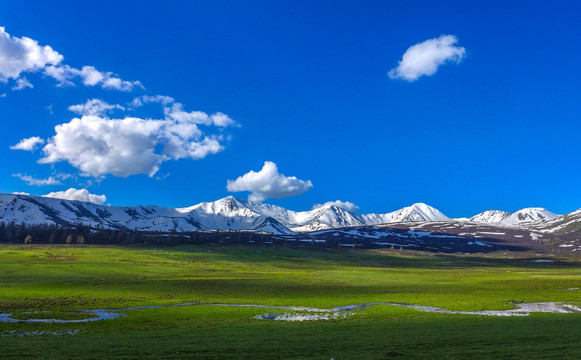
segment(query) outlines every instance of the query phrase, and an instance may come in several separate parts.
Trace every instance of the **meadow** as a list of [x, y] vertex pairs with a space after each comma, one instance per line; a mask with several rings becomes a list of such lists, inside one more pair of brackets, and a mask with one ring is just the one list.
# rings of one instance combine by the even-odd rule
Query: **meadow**
[[[0, 245], [0, 313], [10, 313], [17, 319], [42, 318], [76, 319], [86, 316], [72, 311], [86, 309], [117, 309], [127, 307], [192, 303], [249, 304], [327, 308], [369, 302], [391, 302], [432, 306], [452, 310], [500, 310], [513, 308], [512, 302], [581, 302], [581, 263], [576, 259], [558, 259], [554, 262], [535, 262], [535, 253], [468, 255], [419, 254], [404, 251], [293, 247], [282, 246], [206, 244], [168, 247], [75, 245]], [[565, 314], [535, 313], [525, 317], [498, 317], [432, 313], [392, 306], [374, 306], [354, 310], [350, 316], [333, 320], [294, 322], [259, 320], [255, 316], [273, 311], [257, 308], [198, 306], [184, 306], [121, 311], [125, 315], [116, 319], [77, 323], [54, 323], [0, 322], [1, 359], [285, 359], [486, 358], [581, 358], [581, 313]]]

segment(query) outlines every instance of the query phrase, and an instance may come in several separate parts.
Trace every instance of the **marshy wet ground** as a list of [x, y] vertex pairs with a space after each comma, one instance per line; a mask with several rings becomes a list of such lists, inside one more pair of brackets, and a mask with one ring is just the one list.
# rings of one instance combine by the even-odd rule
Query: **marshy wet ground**
[[[174, 307], [197, 306], [228, 307], [239, 307], [275, 310], [290, 310], [290, 312], [277, 312], [258, 315], [253, 318], [260, 320], [291, 321], [308, 321], [341, 319], [351, 315], [353, 311], [362, 308], [374, 306], [394, 306], [414, 309], [421, 311], [436, 313], [488, 316], [527, 316], [531, 313], [576, 313], [581, 312], [581, 307], [570, 303], [545, 302], [529, 303], [513, 303], [516, 309], [502, 310], [467, 311], [450, 310], [434, 307], [412, 304], [385, 302], [378, 302], [374, 303], [364, 303], [324, 309], [305, 307], [257, 305], [253, 304], [221, 304], [199, 303], [188, 303], [168, 305], [158, 305], [109, 309], [95, 309], [70, 311], [81, 318], [68, 319], [50, 318], [45, 311], [42, 318], [34, 318], [34, 312], [28, 312], [17, 315], [10, 313], [0, 313], [0, 322], [13, 323], [81, 323], [115, 319], [121, 317], [126, 316], [125, 312], [140, 310]], [[87, 314], [84, 318], [77, 314]], [[28, 315], [23, 319], [22, 314]]]

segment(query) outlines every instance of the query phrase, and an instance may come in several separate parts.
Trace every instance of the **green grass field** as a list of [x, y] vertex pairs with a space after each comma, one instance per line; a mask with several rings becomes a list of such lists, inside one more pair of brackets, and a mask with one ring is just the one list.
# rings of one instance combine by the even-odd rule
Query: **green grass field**
[[[374, 250], [289, 248], [285, 247], [208, 245], [171, 247], [55, 246], [0, 246], [0, 313], [13, 313], [16, 319], [49, 318], [74, 319], [81, 316], [71, 310], [186, 303], [190, 302], [305, 306], [323, 308], [369, 302], [396, 302], [433, 306], [453, 310], [499, 310], [512, 308], [511, 302], [581, 302], [581, 270], [581, 262], [537, 263], [526, 257], [508, 259], [501, 254], [484, 257], [466, 256], [433, 256]], [[291, 322], [258, 320], [253, 317], [270, 311], [264, 309], [191, 306], [126, 311], [126, 316], [111, 320], [68, 324], [0, 323], [0, 358], [5, 359], [181, 359], [296, 359], [475, 358], [581, 358], [581, 314], [533, 314], [527, 317], [495, 317], [431, 313], [398, 307], [382, 306], [359, 309], [342, 320]], [[43, 330], [52, 334], [24, 333]]]

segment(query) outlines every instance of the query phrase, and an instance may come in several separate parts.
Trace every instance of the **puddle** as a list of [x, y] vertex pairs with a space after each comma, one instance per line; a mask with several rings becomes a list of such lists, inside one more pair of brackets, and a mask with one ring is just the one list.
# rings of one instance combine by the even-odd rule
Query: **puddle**
[[[275, 310], [290, 310], [290, 312], [274, 313], [268, 313], [255, 316], [255, 319], [264, 320], [287, 321], [309, 321], [341, 319], [351, 315], [353, 310], [374, 306], [394, 306], [408, 308], [426, 312], [452, 314], [491, 316], [527, 316], [531, 313], [581, 313], [581, 307], [571, 304], [551, 302], [525, 303], [514, 303], [515, 309], [505, 310], [463, 311], [450, 310], [434, 307], [412, 304], [383, 302], [348, 305], [329, 309], [322, 309], [306, 307], [260, 305], [250, 304], [222, 304], [200, 303], [188, 303], [168, 305], [158, 305], [120, 308], [108, 310], [104, 309], [78, 310], [71, 312], [91, 314], [90, 318], [69, 320], [63, 319], [21, 319], [13, 318], [11, 313], [0, 313], [0, 322], [11, 323], [23, 322], [28, 323], [82, 323], [114, 319], [125, 316], [127, 311], [152, 309], [174, 307], [195, 306], [234, 307], [253, 308]], [[30, 335], [37, 334], [31, 331]]]
[[269, 313], [255, 316], [254, 318], [260, 320], [290, 321], [296, 322], [309, 321], [331, 320], [342, 319], [352, 314], [348, 312], [338, 313], [340, 312], [326, 312], [324, 313], [285, 313], [281, 314], [275, 313]]
[[85, 332], [85, 329], [71, 329], [73, 330], [51, 331], [46, 330], [24, 331], [19, 331], [13, 330], [2, 333], [0, 337], [4, 337], [15, 336], [21, 337], [26, 336], [35, 336], [58, 335], [74, 335], [80, 332]]
[[17, 319], [12, 317], [12, 313], [0, 313], [0, 322], [11, 323], [21, 322], [32, 323], [81, 323], [104, 320], [108, 320], [117, 318], [126, 315], [121, 313], [115, 312], [112, 310], [97, 309], [93, 310], [86, 310], [70, 311], [77, 313], [83, 313], [93, 315], [87, 318], [77, 319], [54, 319], [42, 318], [36, 319], [32, 318], [28, 319]]

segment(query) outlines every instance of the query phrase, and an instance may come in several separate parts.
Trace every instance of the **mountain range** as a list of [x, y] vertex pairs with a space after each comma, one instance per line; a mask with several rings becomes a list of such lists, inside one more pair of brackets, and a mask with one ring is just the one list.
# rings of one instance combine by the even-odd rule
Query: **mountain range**
[[565, 215], [559, 215], [542, 208], [527, 208], [511, 213], [495, 210], [486, 211], [467, 219], [451, 219], [438, 210], [426, 204], [418, 203], [392, 212], [380, 214], [358, 214], [334, 205], [326, 205], [308, 211], [296, 212], [278, 206], [248, 201], [229, 196], [213, 202], [204, 202], [187, 208], [170, 208], [155, 206], [133, 206], [129, 207], [98, 205], [93, 203], [44, 197], [12, 194], [0, 194], [0, 221], [30, 224], [52, 224], [69, 225], [82, 224], [94, 227], [148, 231], [176, 232], [226, 230], [256, 231], [282, 235], [352, 227], [370, 226], [384, 224], [430, 222], [463, 222], [478, 223], [501, 227], [529, 228], [546, 232], [566, 231], [570, 229], [578, 230], [577, 226], [581, 224], [581, 210]]

